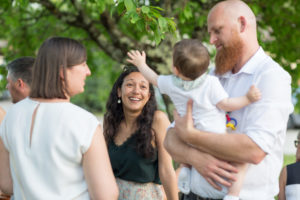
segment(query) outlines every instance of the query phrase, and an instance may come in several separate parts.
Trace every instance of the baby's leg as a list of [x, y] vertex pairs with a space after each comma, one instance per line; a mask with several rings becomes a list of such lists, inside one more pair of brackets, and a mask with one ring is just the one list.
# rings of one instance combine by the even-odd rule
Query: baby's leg
[[180, 170], [178, 178], [178, 187], [181, 192], [185, 194], [189, 194], [190, 192], [191, 170], [189, 165], [185, 164], [180, 164]]
[[248, 168], [248, 164], [247, 163], [243, 164], [239, 163], [235, 163], [237, 164], [233, 164], [237, 167], [238, 171], [237, 176], [236, 174], [237, 181], [233, 182], [232, 186], [228, 189], [228, 193], [224, 198], [224, 200], [238, 200], [239, 198], [239, 194], [243, 184], [245, 175]]

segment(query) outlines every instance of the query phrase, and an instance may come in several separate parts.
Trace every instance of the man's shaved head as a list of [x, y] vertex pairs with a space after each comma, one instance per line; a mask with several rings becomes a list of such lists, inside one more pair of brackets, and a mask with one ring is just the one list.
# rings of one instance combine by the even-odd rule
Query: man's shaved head
[[256, 29], [256, 18], [253, 12], [247, 4], [240, 0], [225, 0], [227, 1], [223, 1], [215, 5], [210, 11], [208, 16], [209, 18], [211, 14], [215, 12], [222, 12], [224, 18], [225, 17], [228, 19], [234, 20], [238, 20], [239, 17], [242, 16], [246, 18], [249, 24], [254, 25]]
[[217, 3], [210, 11], [207, 18], [208, 26], [208, 31], [210, 35], [210, 43], [215, 45], [217, 49], [216, 64], [216, 68], [219, 75], [231, 70], [234, 73], [238, 72], [245, 62], [256, 52], [259, 47], [257, 39], [256, 17], [253, 12], [247, 4], [240, 0], [228, 0]]

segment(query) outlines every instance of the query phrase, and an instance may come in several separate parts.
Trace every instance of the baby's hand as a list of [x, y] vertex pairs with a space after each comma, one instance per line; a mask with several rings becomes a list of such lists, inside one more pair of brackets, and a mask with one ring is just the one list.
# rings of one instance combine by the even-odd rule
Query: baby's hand
[[131, 63], [137, 67], [140, 67], [146, 64], [146, 55], [144, 51], [143, 50], [141, 54], [138, 50], [131, 50], [131, 51], [127, 53], [127, 54], [129, 58], [126, 60], [130, 63]]
[[251, 103], [255, 102], [261, 99], [261, 93], [260, 91], [256, 86], [252, 85], [249, 89], [246, 95], [247, 97]]

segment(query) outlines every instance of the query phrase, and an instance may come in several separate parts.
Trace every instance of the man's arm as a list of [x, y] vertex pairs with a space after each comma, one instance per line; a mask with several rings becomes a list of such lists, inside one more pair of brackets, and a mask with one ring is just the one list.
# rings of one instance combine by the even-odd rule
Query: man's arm
[[142, 74], [149, 82], [155, 86], [157, 86], [157, 82], [158, 76], [146, 63], [146, 55], [144, 51], [143, 50], [141, 54], [138, 50], [133, 50], [127, 53], [127, 54], [130, 59], [127, 59], [128, 62], [131, 63], [137, 67]]
[[252, 163], [257, 164], [266, 156], [266, 153], [251, 139], [245, 134], [217, 134], [198, 130], [194, 128], [192, 117], [192, 101], [190, 100], [187, 105], [187, 111], [185, 116], [181, 117], [176, 112], [174, 113], [175, 125], [176, 134], [177, 134], [179, 138], [185, 142], [194, 146], [200, 150], [214, 156], [227, 161], [240, 162]]
[[175, 133], [175, 129], [170, 129], [167, 133], [166, 137], [164, 141], [164, 145], [166, 149], [170, 154], [174, 160], [180, 163], [186, 163], [192, 165], [215, 189], [222, 189], [215, 183], [217, 182], [225, 186], [230, 187], [231, 185], [230, 180], [235, 181], [234, 173], [238, 172], [235, 167], [228, 163], [224, 161], [218, 159], [206, 153], [200, 151], [188, 145], [179, 139]]

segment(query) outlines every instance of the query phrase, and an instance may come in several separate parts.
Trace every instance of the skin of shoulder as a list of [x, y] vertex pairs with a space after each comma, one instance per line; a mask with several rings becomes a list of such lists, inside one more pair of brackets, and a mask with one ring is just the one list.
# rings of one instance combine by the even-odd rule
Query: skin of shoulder
[[170, 124], [170, 122], [167, 116], [163, 111], [158, 110], [156, 111], [155, 111], [153, 119], [152, 128], [154, 129], [155, 133], [155, 141], [158, 148], [164, 147], [163, 146], [163, 141], [165, 137], [167, 128]]
[[161, 110], [157, 110], [156, 112], [155, 110], [153, 121], [153, 127], [154, 129], [156, 125], [160, 125], [161, 123], [165, 123], [166, 121], [170, 123], [168, 118], [166, 114], [162, 111]]

